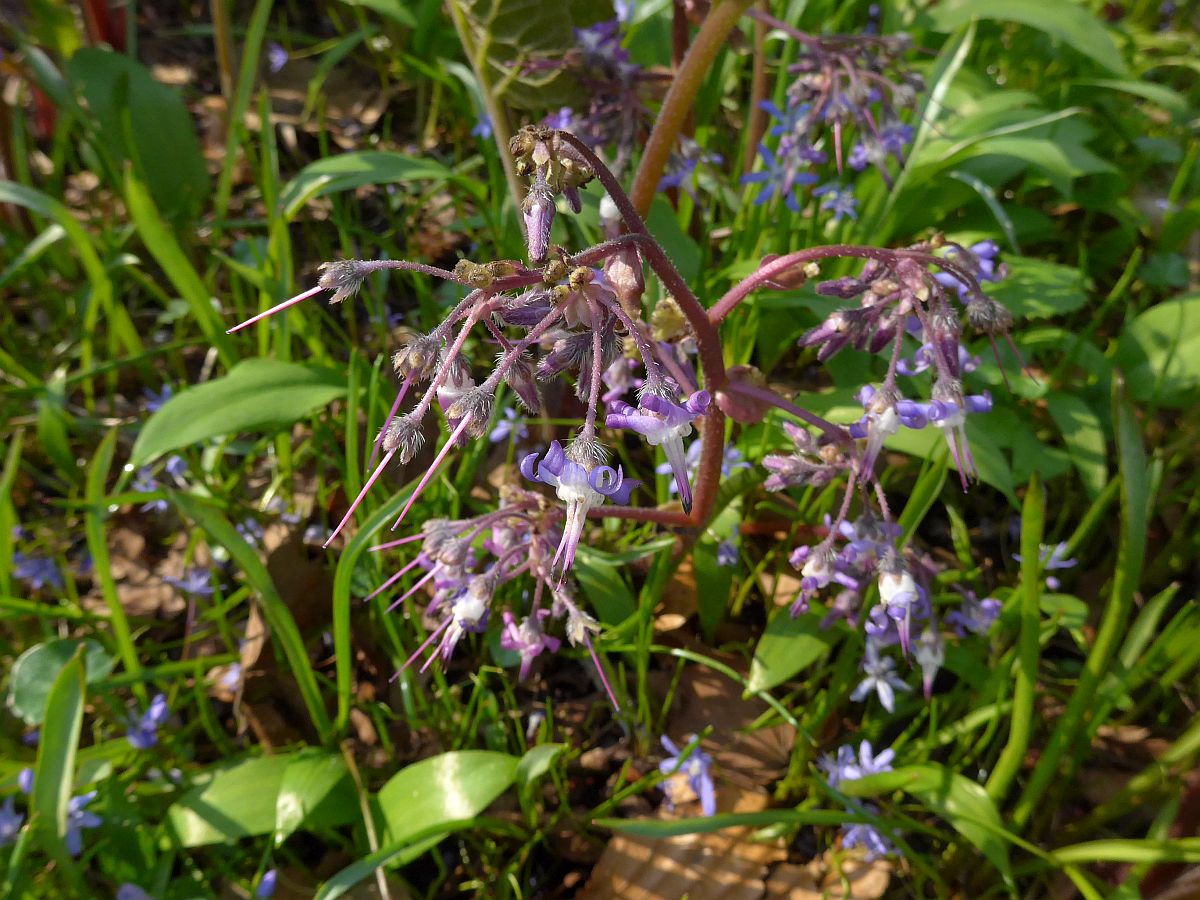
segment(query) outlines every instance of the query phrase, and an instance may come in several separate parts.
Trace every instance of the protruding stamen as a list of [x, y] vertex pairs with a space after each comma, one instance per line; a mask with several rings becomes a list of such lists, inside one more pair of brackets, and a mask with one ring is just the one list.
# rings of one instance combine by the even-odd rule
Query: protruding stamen
[[450, 450], [467, 427], [471, 420], [469, 416], [461, 420], [432, 463], [408, 499], [400, 515], [391, 528], [394, 532], [405, 518], [419, 494], [423, 491], [438, 469]]
[[367, 552], [374, 552], [389, 549], [415, 541], [424, 539], [428, 536], [423, 533], [418, 533], [410, 536], [370, 547]]
[[395, 573], [390, 577], [370, 594], [364, 598], [364, 603], [369, 601], [383, 592], [419, 563], [420, 558], [419, 556]]
[[372, 473], [340, 522], [322, 546], [326, 549], [347, 523], [367, 493], [395, 454], [397, 450], [391, 450], [386, 454]]
[[418, 580], [408, 591], [389, 606], [385, 612], [391, 612], [419, 590], [424, 584], [434, 577], [437, 569], [432, 569]]
[[453, 621], [453, 616], [448, 616], [429, 636], [393, 675], [389, 681], [395, 681], [403, 671], [405, 671], [425, 650]]
[[226, 334], [232, 334], [268, 317], [291, 307], [308, 298], [325, 290], [324, 286], [318, 285], [312, 288], [252, 317], [228, 330]]

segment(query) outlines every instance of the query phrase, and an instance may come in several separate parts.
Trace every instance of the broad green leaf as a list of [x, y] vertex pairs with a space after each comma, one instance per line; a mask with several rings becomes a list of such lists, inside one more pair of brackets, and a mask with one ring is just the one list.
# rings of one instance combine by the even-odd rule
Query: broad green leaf
[[285, 219], [291, 220], [307, 202], [315, 197], [372, 184], [406, 183], [411, 181], [426, 180], [439, 184], [454, 179], [454, 172], [432, 158], [414, 157], [392, 151], [354, 151], [320, 159], [304, 167], [281, 191], [280, 201]]
[[621, 575], [619, 566], [603, 552], [581, 545], [578, 550], [572, 571], [583, 592], [595, 610], [600, 621], [609, 626], [615, 626], [626, 620], [636, 609], [636, 601]]
[[585, 96], [585, 90], [574, 73], [557, 70], [524, 71], [523, 64], [535, 58], [559, 57], [579, 45], [574, 31], [613, 18], [613, 8], [609, 0], [563, 0], [549, 9], [542, 0], [451, 0], [451, 14], [461, 21], [466, 33], [462, 35], [464, 48], [475, 69], [486, 68], [483, 78], [494, 84], [497, 98], [512, 106], [542, 109], [574, 104]]
[[340, 756], [315, 750], [305, 750], [295, 755], [284, 770], [280, 783], [276, 803], [275, 842], [278, 847], [290, 835], [304, 824], [321, 804], [333, 795], [334, 802], [351, 817], [358, 808], [357, 797], [344, 760]]
[[736, 546], [740, 546], [740, 541], [734, 533], [742, 519], [742, 504], [739, 496], [725, 506], [713, 519], [693, 549], [693, 563], [695, 575], [697, 598], [697, 609], [701, 626], [705, 635], [711, 637], [714, 630], [724, 616], [728, 605], [730, 590], [738, 565], [729, 566], [719, 565], [718, 554], [720, 543], [731, 538]]
[[676, 214], [667, 200], [662, 195], [655, 195], [646, 222], [647, 228], [664, 250], [684, 280], [690, 282], [695, 281], [699, 273], [702, 254], [699, 246], [680, 226]]
[[379, 838], [382, 845], [400, 844], [443, 822], [447, 824], [479, 815], [501, 794], [512, 785], [519, 766], [519, 758], [503, 753], [478, 750], [463, 750], [444, 753], [407, 766], [389, 780], [377, 794], [377, 803], [385, 823], [385, 833]]
[[64, 667], [53, 676], [47, 691], [30, 805], [32, 813], [51, 831], [43, 832], [51, 843], [54, 855], [63, 855], [69, 804], [73, 789], [76, 754], [82, 728], [85, 685], [84, 648], [77, 643]]
[[1163, 405], [1181, 406], [1192, 400], [1192, 393], [1200, 384], [1200, 293], [1192, 293], [1176, 299], [1157, 304], [1126, 325], [1118, 341], [1113, 363], [1123, 372], [1130, 400], [1143, 403], [1153, 401]]
[[[66, 64], [66, 74], [86, 97], [88, 108], [97, 121], [99, 136], [112, 160], [119, 165], [127, 160], [135, 160], [137, 169], [143, 176], [158, 208], [166, 218], [182, 224], [194, 218], [209, 194], [209, 181], [192, 117], [177, 90], [156, 80], [148, 70], [128, 55], [93, 47], [85, 47], [76, 52]], [[126, 146], [127, 129], [133, 135], [134, 147]], [[128, 115], [128, 124], [121, 120]]]
[[769, 623], [756, 648], [747, 683], [747, 690], [754, 693], [770, 689], [788, 680], [825, 657], [837, 639], [836, 633], [821, 626], [824, 611], [814, 610], [794, 618], [785, 610], [778, 613]]
[[1073, 85], [1104, 88], [1138, 96], [1157, 104], [1173, 114], [1182, 116], [1188, 112], [1188, 101], [1183, 95], [1167, 86], [1147, 81], [1112, 79], [1081, 79], [1070, 83]]
[[1081, 4], [1062, 0], [1006, 0], [1002, 4], [990, 0], [949, 0], [930, 9], [929, 14], [936, 28], [944, 32], [951, 32], [975, 18], [1020, 23], [1037, 29], [1083, 53], [1114, 73], [1124, 74], [1128, 69], [1116, 45], [1103, 23]]
[[1090, 498], [1095, 499], [1107, 484], [1109, 475], [1107, 460], [1108, 452], [1104, 429], [1099, 417], [1079, 395], [1053, 391], [1045, 397], [1048, 411], [1062, 434], [1072, 461]]
[[[275, 756], [248, 758], [228, 764], [215, 766], [203, 775], [198, 783], [168, 809], [167, 822], [180, 844], [185, 847], [234, 842], [245, 837], [269, 834], [276, 829], [279, 795], [287, 771], [297, 758], [296, 753]], [[344, 794], [332, 791], [322, 800], [306, 810], [308, 821], [322, 829], [347, 824], [358, 814], [357, 802], [346, 803]]]
[[168, 452], [223, 435], [287, 426], [346, 394], [345, 375], [335, 371], [301, 364], [254, 358], [239, 363], [226, 376], [188, 389], [174, 396], [147, 420], [135, 443], [130, 465], [141, 466]]
[[516, 770], [515, 777], [516, 782], [523, 786], [527, 786], [547, 772], [553, 762], [566, 748], [566, 744], [556, 743], [537, 745], [529, 749], [521, 758]]
[[1078, 269], [1035, 258], [1015, 257], [1004, 259], [1009, 272], [1001, 281], [983, 284], [985, 292], [1010, 310], [1016, 318], [1046, 318], [1071, 312], [1083, 307], [1087, 303], [1086, 280]]
[[868, 797], [901, 790], [911, 795], [933, 812], [945, 819], [953, 828], [979, 849], [1008, 881], [1011, 875], [1006, 834], [998, 811], [982, 786], [961, 775], [949, 771], [938, 765], [929, 764], [903, 767], [886, 773], [839, 784], [838, 789], [849, 796]]
[[48, 696], [52, 686], [64, 668], [74, 657], [79, 647], [83, 648], [87, 684], [100, 683], [112, 672], [115, 662], [99, 642], [91, 639], [80, 640], [67, 638], [35, 645], [21, 654], [12, 667], [9, 686], [8, 705], [12, 711], [30, 725], [42, 724]]

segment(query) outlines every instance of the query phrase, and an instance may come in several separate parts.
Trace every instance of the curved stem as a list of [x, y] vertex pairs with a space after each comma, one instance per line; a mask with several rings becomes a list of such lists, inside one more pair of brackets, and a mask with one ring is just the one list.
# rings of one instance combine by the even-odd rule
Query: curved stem
[[634, 207], [641, 216], [648, 211], [673, 147], [692, 109], [695, 98], [717, 55], [726, 44], [729, 34], [753, 0], [722, 0], [714, 4], [679, 67], [663, 102], [639, 164], [631, 193]]
[[749, 399], [768, 404], [797, 417], [819, 429], [832, 439], [843, 445], [852, 446], [853, 441], [846, 429], [819, 416], [787, 400], [772, 390], [741, 381], [732, 381], [725, 387], [727, 392], [738, 393]]

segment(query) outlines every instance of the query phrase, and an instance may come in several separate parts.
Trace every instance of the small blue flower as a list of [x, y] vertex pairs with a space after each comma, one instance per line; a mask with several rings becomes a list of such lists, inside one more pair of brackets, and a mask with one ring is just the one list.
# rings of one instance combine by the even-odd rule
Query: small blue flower
[[267, 47], [267, 59], [269, 72], [273, 74], [279, 72], [289, 60], [289, 55], [285, 48], [273, 41], [269, 41]]
[[24, 815], [16, 813], [13, 796], [9, 796], [0, 808], [0, 846], [5, 846], [14, 842], [24, 822]]
[[92, 791], [86, 794], [73, 798], [69, 801], [66, 840], [67, 849], [73, 857], [78, 857], [82, 850], [82, 839], [81, 830], [85, 828], [97, 828], [103, 823], [100, 817], [86, 810], [87, 805], [96, 797], [98, 791]]
[[[660, 738], [662, 746], [671, 756], [661, 761], [659, 765], [660, 774], [669, 775], [681, 772], [686, 775], [689, 786], [699, 799], [704, 815], [713, 816], [716, 811], [715, 785], [711, 774], [712, 758], [696, 745], [685, 760], [680, 760], [684, 753], [665, 735]], [[686, 739], [689, 743], [695, 740], [695, 734]]]
[[[1077, 566], [1077, 559], [1064, 559], [1067, 549], [1067, 542], [1061, 542], [1055, 545], [1041, 545], [1039, 553], [1039, 560], [1043, 569], [1048, 571], [1068, 569]], [[1058, 591], [1062, 584], [1057, 577], [1050, 575], [1046, 577], [1046, 586], [1053, 591]], [[1023, 562], [1021, 554], [1013, 554], [1013, 559], [1018, 562]]]
[[212, 585], [210, 572], [206, 569], [195, 567], [187, 571], [182, 578], [167, 576], [163, 578], [164, 582], [171, 585], [184, 592], [200, 596], [210, 596], [215, 592]]
[[143, 395], [145, 398], [145, 407], [148, 413], [155, 413], [173, 397], [173, 391], [170, 385], [164, 384], [161, 390], [156, 393], [148, 388], [143, 391]]
[[720, 542], [717, 547], [716, 560], [718, 565], [724, 567], [733, 567], [737, 565], [739, 558], [739, 550], [738, 546], [731, 538]]
[[912, 688], [895, 673], [896, 662], [889, 657], [880, 657], [877, 641], [869, 638], [866, 643], [866, 652], [862, 667], [865, 676], [852, 693], [850, 699], [855, 702], [863, 702], [872, 691], [876, 694], [885, 710], [890, 713], [894, 712], [896, 690], [907, 692]]
[[854, 196], [851, 188], [828, 183], [813, 190], [813, 195], [823, 197], [819, 208], [824, 211], [829, 211], [833, 213], [833, 221], [838, 222], [844, 217], [848, 217], [853, 220], [857, 220], [857, 200]]
[[474, 136], [484, 140], [490, 139], [494, 133], [494, 128], [490, 117], [487, 113], [483, 113], [474, 127], [472, 128], [470, 133]]
[[[160, 489], [159, 483], [147, 466], [138, 470], [131, 486], [134, 491], [141, 493], [151, 493]], [[164, 498], [159, 498], [145, 503], [140, 507], [141, 511], [160, 513], [166, 512], [171, 504]]]
[[158, 694], [152, 700], [148, 709], [141, 717], [131, 723], [127, 736], [129, 743], [138, 750], [145, 750], [155, 746], [158, 740], [157, 732], [159, 727], [166, 722], [169, 716], [169, 708], [164, 694]]
[[115, 900], [154, 900], [153, 896], [137, 885], [128, 882], [121, 885], [118, 889], [115, 896]]
[[528, 437], [528, 429], [523, 419], [519, 418], [515, 409], [510, 406], [502, 410], [502, 417], [497, 423], [489, 435], [489, 440], [492, 444], [506, 441], [511, 438], [520, 441]]
[[[866, 851], [865, 861], [871, 861], [896, 852], [895, 846], [882, 835], [878, 830], [868, 823], [857, 823], [844, 826], [843, 831], [843, 847], [849, 849], [856, 847], [863, 847]], [[865, 806], [869, 809], [873, 812], [873, 808]]]
[[965, 637], [968, 632], [985, 635], [999, 617], [1002, 607], [1001, 601], [993, 598], [978, 599], [974, 592], [968, 590], [963, 592], [964, 596], [962, 607], [948, 613], [945, 618], [946, 623], [953, 626], [958, 637]]
[[28, 795], [32, 793], [34, 780], [34, 770], [30, 767], [25, 767], [18, 773], [17, 780], [18, 787], [24, 794]]
[[12, 555], [13, 574], [17, 579], [29, 585], [32, 590], [39, 590], [48, 585], [56, 590], [61, 590], [63, 586], [63, 579], [54, 562], [50, 558], [27, 555], [17, 551]]
[[182, 478], [188, 470], [187, 462], [181, 456], [173, 454], [167, 458], [164, 468], [168, 474], [175, 478]]
[[263, 875], [255, 892], [255, 896], [259, 898], [270, 898], [275, 892], [277, 884], [277, 871], [274, 869], [268, 869]]
[[781, 154], [777, 158], [765, 145], [759, 144], [759, 154], [767, 166], [762, 170], [742, 176], [742, 184], [761, 184], [762, 188], [754, 202], [756, 206], [766, 204], [776, 193], [783, 197], [786, 205], [791, 211], [799, 213], [801, 208], [796, 193], [797, 186], [815, 183], [818, 177], [810, 173], [798, 171], [798, 163], [794, 160], [787, 159]]

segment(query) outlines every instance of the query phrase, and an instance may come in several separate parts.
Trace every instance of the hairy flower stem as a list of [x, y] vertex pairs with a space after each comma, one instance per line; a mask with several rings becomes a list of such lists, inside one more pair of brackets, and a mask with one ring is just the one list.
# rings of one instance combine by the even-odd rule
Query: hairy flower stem
[[693, 107], [695, 98], [717, 55], [725, 47], [730, 33], [753, 0], [717, 0], [712, 7], [674, 76], [646, 145], [635, 176], [631, 196], [634, 209], [643, 216], [647, 213], [677, 139]]
[[756, 289], [807, 263], [832, 258], [854, 258], [871, 259], [887, 265], [893, 265], [900, 259], [912, 259], [918, 262], [936, 265], [954, 275], [972, 290], [980, 290], [977, 280], [963, 269], [947, 259], [918, 251], [898, 250], [887, 250], [870, 247], [839, 244], [810, 248], [785, 255], [771, 261], [733, 287], [706, 312], [711, 325], [718, 324], [741, 302]]
[[[654, 272], [673, 296], [695, 333], [706, 390], [715, 393], [725, 387], [728, 381], [718, 329], [664, 251], [650, 234], [644, 222], [614, 175], [586, 144], [567, 132], [557, 132], [561, 139], [574, 148], [588, 164], [617, 207], [629, 231], [641, 236], [637, 243]], [[602, 511], [607, 515], [671, 524], [700, 525], [707, 521], [717, 494], [724, 450], [724, 414], [714, 404], [705, 414], [701, 431], [701, 457], [695, 481], [693, 505], [690, 515], [684, 514], [681, 520], [669, 511], [645, 510], [649, 515], [629, 515], [612, 508]], [[734, 5], [730, 0], [720, 8]]]
[[584, 426], [580, 436], [589, 439], [594, 439], [596, 434], [595, 422], [598, 412], [600, 391], [604, 369], [603, 358], [603, 338], [601, 328], [602, 311], [600, 305], [588, 294], [586, 302], [593, 323], [591, 368], [589, 384], [589, 395]]

